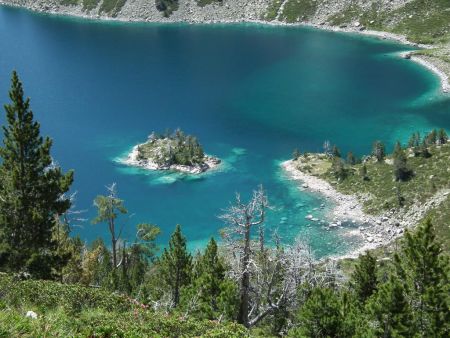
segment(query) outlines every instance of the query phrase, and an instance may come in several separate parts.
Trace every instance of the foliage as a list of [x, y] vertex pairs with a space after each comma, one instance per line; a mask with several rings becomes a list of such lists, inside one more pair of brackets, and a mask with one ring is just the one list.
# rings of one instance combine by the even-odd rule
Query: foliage
[[101, 5], [99, 11], [101, 13], [105, 13], [111, 16], [112, 17], [116, 17], [117, 15], [125, 4], [127, 0], [102, 0]]
[[163, 135], [152, 134], [146, 143], [139, 145], [138, 150], [138, 159], [150, 159], [161, 165], [165, 165], [169, 166], [174, 164], [183, 165], [191, 165], [204, 163], [205, 155], [202, 147], [196, 138], [190, 135], [185, 135], [181, 130], [177, 129], [174, 133], [167, 132]]
[[197, 5], [201, 7], [202, 7], [215, 3], [217, 3], [221, 5], [223, 4], [223, 0], [195, 0], [197, 1]]
[[96, 8], [100, 2], [100, 0], [82, 0], [83, 6], [83, 10], [88, 11], [92, 10]]
[[[213, 321], [190, 318], [183, 319], [176, 315], [169, 316], [149, 310], [148, 308], [125, 296], [116, 294], [96, 288], [88, 288], [76, 285], [67, 285], [46, 281], [19, 281], [7, 276], [0, 276], [0, 291], [2, 295], [3, 308], [0, 309], [0, 336], [15, 337], [59, 336], [64, 337], [74, 336], [79, 337], [189, 337], [197, 336], [208, 337], [244, 337], [248, 335], [242, 326], [232, 323], [218, 323]], [[25, 318], [25, 313], [30, 310], [36, 311], [38, 319]]]
[[192, 275], [192, 257], [188, 252], [186, 248], [186, 239], [181, 232], [181, 228], [178, 224], [170, 239], [168, 248], [165, 248], [163, 253], [158, 262], [158, 266], [161, 275], [161, 279], [167, 287], [167, 289], [171, 294], [171, 301], [174, 308], [179, 304], [181, 288], [190, 283]]
[[380, 162], [384, 161], [385, 157], [385, 145], [380, 141], [375, 141], [373, 145], [372, 154], [376, 159], [379, 163]]
[[34, 120], [34, 114], [30, 109], [30, 100], [24, 98], [23, 88], [16, 72], [13, 72], [11, 88], [9, 95], [12, 103], [5, 105], [7, 124], [3, 128], [3, 145], [0, 149], [1, 164], [0, 169], [0, 268], [10, 271], [24, 270], [39, 278], [52, 278], [52, 267], [61, 259], [54, 254], [55, 243], [52, 237], [53, 229], [58, 222], [58, 216], [63, 214], [70, 208], [71, 202], [64, 194], [68, 191], [73, 181], [73, 171], [63, 174], [61, 168], [55, 165], [50, 154], [52, 143], [51, 139], [40, 136], [40, 124]]
[[359, 261], [355, 268], [355, 270], [352, 275], [350, 284], [352, 288], [356, 294], [360, 303], [365, 303], [367, 299], [371, 297], [377, 290], [377, 265], [376, 258], [369, 252], [364, 253], [366, 254], [360, 256]]
[[163, 12], [164, 17], [169, 17], [174, 11], [178, 10], [179, 5], [178, 0], [155, 0], [156, 7], [159, 11]]

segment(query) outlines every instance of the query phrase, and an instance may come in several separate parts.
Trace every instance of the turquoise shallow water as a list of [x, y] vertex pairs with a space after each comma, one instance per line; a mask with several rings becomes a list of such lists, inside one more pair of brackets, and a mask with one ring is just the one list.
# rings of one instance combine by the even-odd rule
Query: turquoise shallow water
[[[143, 221], [156, 223], [163, 229], [161, 243], [165, 243], [176, 223], [181, 223], [192, 249], [202, 247], [210, 236], [217, 236], [222, 225], [217, 217], [239, 191], [246, 197], [261, 182], [267, 190], [273, 207], [267, 222], [267, 229], [277, 229], [286, 243], [299, 235], [309, 239], [318, 256], [347, 252], [357, 243], [357, 238], [343, 236], [345, 230], [327, 231], [318, 224], [309, 225], [304, 216], [311, 212], [322, 219], [327, 210], [316, 210], [324, 201], [318, 196], [299, 191], [279, 169], [279, 162], [288, 158], [296, 146], [303, 151], [318, 151], [326, 138], [339, 145], [344, 153], [350, 149], [358, 154], [368, 153], [372, 140], [381, 139], [391, 146], [396, 139], [406, 140], [411, 131], [442, 127], [450, 129], [450, 102], [448, 97], [439, 96], [439, 79], [416, 64], [395, 57], [396, 53], [409, 47], [365, 37], [326, 32], [303, 28], [248, 25], [171, 25], [104, 23], [33, 14], [27, 11], [0, 7], [0, 99], [5, 103], [11, 69], [18, 69], [44, 133], [54, 137], [54, 156], [65, 169], [73, 168], [76, 172], [77, 209], [88, 210], [82, 217], [90, 219], [93, 215], [92, 199], [114, 181], [132, 216], [123, 220], [126, 224], [125, 236], [132, 241], [134, 234], [134, 225]], [[225, 163], [221, 170], [197, 177], [166, 173], [153, 173], [123, 166], [117, 160], [135, 144], [144, 140], [150, 132], [177, 127], [198, 136], [207, 152], [221, 157]], [[81, 221], [74, 231], [87, 240], [107, 235], [104, 227]]]

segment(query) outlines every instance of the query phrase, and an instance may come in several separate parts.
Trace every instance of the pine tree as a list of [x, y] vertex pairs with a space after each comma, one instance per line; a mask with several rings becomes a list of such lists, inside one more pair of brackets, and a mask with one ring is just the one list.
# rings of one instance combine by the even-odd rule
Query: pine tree
[[[232, 319], [235, 314], [237, 302], [237, 286], [230, 280], [225, 277], [226, 270], [225, 263], [218, 253], [218, 245], [212, 237], [203, 254], [196, 257], [196, 262], [194, 271], [194, 280], [189, 287], [182, 292], [184, 300], [183, 302], [185, 307], [189, 306], [189, 302], [196, 297], [197, 300], [196, 315], [204, 318], [215, 319], [225, 316], [225, 318]], [[227, 309], [232, 308], [232, 313]]]
[[180, 225], [177, 225], [175, 230], [169, 242], [169, 248], [165, 248], [163, 253], [160, 259], [159, 264], [162, 280], [171, 290], [173, 306], [176, 307], [180, 301], [180, 294], [181, 288], [189, 284], [191, 280], [192, 266], [192, 257], [188, 252], [186, 246], [186, 239], [182, 234]]
[[448, 141], [448, 136], [446, 132], [442, 127], [438, 132], [437, 135], [437, 140], [438, 144], [442, 145], [447, 143]]
[[120, 214], [126, 214], [127, 211], [123, 204], [123, 200], [119, 199], [117, 195], [116, 185], [112, 184], [111, 186], [107, 187], [109, 194], [105, 196], [101, 195], [97, 196], [94, 201], [94, 205], [96, 206], [98, 213], [96, 217], [92, 222], [93, 224], [104, 223], [108, 224], [108, 229], [110, 233], [112, 246], [113, 268], [116, 269], [118, 261], [118, 253], [117, 242], [119, 241], [122, 230], [122, 226], [118, 231], [116, 222], [117, 218]]
[[433, 129], [430, 133], [429, 132], [425, 138], [425, 141], [428, 146], [436, 144], [438, 140], [437, 135], [437, 133], [435, 129]]
[[385, 155], [385, 148], [384, 144], [380, 141], [375, 141], [373, 145], [372, 155], [376, 158], [378, 162], [380, 162], [384, 161]]
[[50, 153], [52, 142], [50, 138], [43, 138], [40, 134], [40, 124], [34, 120], [33, 113], [30, 109], [30, 100], [24, 98], [23, 88], [16, 72], [13, 72], [11, 89], [9, 95], [12, 103], [5, 105], [7, 125], [3, 127], [4, 136], [3, 145], [0, 149], [1, 164], [0, 169], [0, 262], [1, 268], [11, 271], [26, 270], [36, 277], [45, 278], [51, 278], [51, 271], [54, 264], [54, 257], [55, 243], [51, 235], [57, 221], [55, 216], [65, 213], [70, 207], [71, 201], [63, 196], [69, 189], [73, 181], [73, 171], [63, 174], [60, 168], [54, 165]]
[[414, 337], [414, 328], [411, 324], [412, 318], [412, 312], [406, 299], [405, 295], [405, 291], [401, 283], [396, 278], [391, 276], [388, 282], [382, 285], [378, 293], [373, 297], [368, 305], [368, 311], [375, 325], [373, 335], [377, 337]]
[[356, 163], [356, 159], [352, 152], [348, 152], [347, 157], [347, 163], [350, 165], [355, 165]]
[[334, 144], [332, 151], [332, 156], [335, 158], [341, 158], [341, 154], [339, 148], [335, 145]]
[[395, 255], [396, 271], [397, 278], [403, 281], [405, 290], [408, 295], [409, 304], [414, 312], [414, 321], [418, 332], [424, 337], [444, 337], [450, 333], [449, 291], [449, 263], [448, 258], [443, 252], [441, 244], [437, 241], [434, 228], [430, 220], [428, 220], [414, 233], [406, 232], [401, 252]]
[[343, 160], [342, 160], [339, 158], [334, 158], [333, 161], [332, 166], [334, 174], [334, 175], [337, 179], [342, 181], [343, 180], [348, 177], [348, 172], [344, 165]]
[[298, 160], [298, 159], [301, 155], [300, 151], [296, 148], [297, 149], [294, 149], [292, 156], [294, 161]]
[[340, 337], [342, 329], [343, 321], [339, 299], [336, 293], [333, 289], [317, 287], [313, 289], [313, 290], [311, 295], [300, 309], [298, 316], [299, 323], [299, 327], [295, 335], [302, 337], [314, 337], [318, 338], [325, 337]]
[[360, 171], [360, 175], [364, 181], [365, 181], [369, 180], [367, 168], [366, 164], [364, 163], [361, 167]]
[[356, 294], [360, 302], [364, 304], [370, 296], [371, 297], [377, 290], [377, 265], [376, 258], [369, 252], [364, 253], [366, 254], [360, 256], [358, 263], [355, 268], [355, 270], [351, 278], [351, 283], [352, 287]]
[[407, 159], [406, 155], [401, 146], [399, 142], [397, 142], [395, 146], [393, 154], [394, 166], [394, 176], [397, 182], [398, 181], [404, 181], [408, 179], [410, 177], [411, 173], [410, 169], [407, 166]]

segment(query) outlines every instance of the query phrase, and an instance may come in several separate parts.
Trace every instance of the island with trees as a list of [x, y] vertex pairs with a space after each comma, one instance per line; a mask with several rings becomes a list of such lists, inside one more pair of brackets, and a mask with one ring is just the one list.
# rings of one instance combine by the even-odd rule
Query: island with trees
[[203, 148], [196, 137], [190, 135], [186, 135], [182, 130], [178, 129], [173, 132], [167, 131], [162, 135], [153, 132], [145, 143], [135, 145], [124, 161], [125, 164], [151, 170], [171, 170], [191, 174], [200, 174], [216, 167], [222, 162], [219, 158], [211, 156], [205, 154]]

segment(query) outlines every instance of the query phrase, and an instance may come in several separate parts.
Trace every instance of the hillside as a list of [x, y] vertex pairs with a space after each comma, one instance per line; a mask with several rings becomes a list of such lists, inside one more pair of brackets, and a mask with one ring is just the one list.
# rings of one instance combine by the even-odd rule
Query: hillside
[[[188, 318], [184, 319], [181, 314], [166, 315], [158, 313], [126, 296], [96, 288], [91, 288], [78, 285], [68, 285], [50, 281], [20, 280], [5, 274], [0, 274], [0, 337], [33, 337], [44, 336], [67, 337], [191, 337], [246, 337], [246, 330], [238, 324], [231, 323], [221, 324], [213, 321]], [[35, 313], [37, 318], [26, 317], [28, 311]]]

